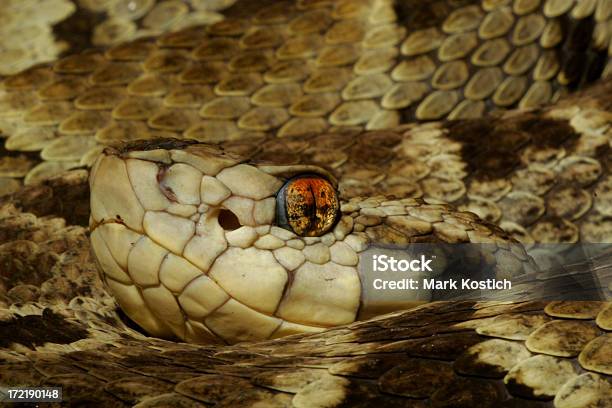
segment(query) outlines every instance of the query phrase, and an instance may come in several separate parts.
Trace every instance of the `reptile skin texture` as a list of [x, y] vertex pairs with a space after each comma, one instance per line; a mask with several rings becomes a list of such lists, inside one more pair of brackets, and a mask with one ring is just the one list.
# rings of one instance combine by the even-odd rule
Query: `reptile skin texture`
[[[329, 306], [326, 324], [310, 321], [311, 310], [296, 302], [302, 270], [351, 268], [363, 242], [382, 243], [491, 244], [517, 261], [509, 276], [523, 276], [555, 289], [555, 269], [536, 270], [527, 254], [533, 244], [612, 243], [612, 0], [598, 0], [268, 1], [197, 0], [8, 1], [0, 9], [0, 206], [0, 386], [62, 386], [64, 402], [47, 406], [228, 407], [612, 407], [612, 303], [608, 301], [438, 301], [355, 322], [360, 300], [345, 290], [343, 302]], [[330, 233], [302, 244], [268, 220], [273, 196], [287, 176], [313, 171], [334, 181], [339, 193], [341, 219]], [[241, 235], [220, 231], [222, 242], [214, 257], [231, 261], [273, 253], [260, 264], [286, 278], [274, 292], [258, 293], [251, 281], [234, 282], [186, 249], [198, 232], [165, 234], [164, 225], [189, 221], [202, 205], [228, 199], [224, 206], [239, 216]], [[190, 268], [169, 276], [159, 264], [146, 276], [135, 273], [129, 255], [146, 239]], [[180, 172], [180, 180], [154, 170], [152, 180], [171, 187], [173, 203], [158, 208], [138, 195], [152, 164]], [[222, 289], [223, 303], [205, 312], [189, 298], [193, 278], [214, 281]], [[130, 191], [123, 196], [142, 204], [108, 204], [107, 186], [115, 184]], [[593, 257], [591, 267], [609, 280], [612, 268], [609, 256]], [[249, 319], [229, 323], [220, 309], [229, 303]], [[189, 177], [223, 198], [189, 190]], [[137, 216], [114, 223], [109, 207]], [[115, 231], [129, 246], [111, 246]], [[508, 249], [519, 242], [528, 252]], [[610, 300], [612, 283], [602, 289]], [[125, 172], [102, 172], [104, 166]]]

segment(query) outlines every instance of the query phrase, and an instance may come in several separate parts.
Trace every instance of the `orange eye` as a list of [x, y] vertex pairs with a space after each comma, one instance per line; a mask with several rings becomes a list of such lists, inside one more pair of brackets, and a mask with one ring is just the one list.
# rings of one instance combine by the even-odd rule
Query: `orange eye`
[[339, 211], [339, 203], [336, 191], [331, 183], [322, 177], [315, 175], [303, 175], [288, 180], [277, 195], [277, 225], [292, 231], [301, 236], [319, 236], [329, 231], [336, 221]]

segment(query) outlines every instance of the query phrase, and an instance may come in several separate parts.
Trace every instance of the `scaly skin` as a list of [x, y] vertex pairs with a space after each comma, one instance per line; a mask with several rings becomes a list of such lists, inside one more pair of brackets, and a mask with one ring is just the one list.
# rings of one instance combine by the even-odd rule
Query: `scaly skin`
[[[611, 304], [602, 302], [432, 303], [413, 309], [308, 335], [231, 346], [195, 345], [146, 337], [126, 325], [97, 272], [87, 235], [87, 170], [75, 170], [38, 185], [34, 184], [59, 170], [92, 163], [102, 145], [127, 138], [188, 137], [221, 144], [256, 166], [315, 165], [337, 177], [345, 210], [379, 194], [411, 198], [417, 211], [432, 208], [446, 215], [424, 235], [433, 242], [510, 238], [492, 222], [523, 242], [611, 242], [610, 199], [610, 80], [602, 81], [580, 93], [557, 100], [552, 94], [567, 85], [582, 85], [575, 77], [580, 61], [590, 61], [595, 73], [606, 66], [608, 1], [545, 1], [530, 12], [526, 33], [540, 33], [521, 46], [525, 53], [496, 64], [507, 81], [496, 78], [492, 69], [485, 83], [469, 88], [476, 73], [472, 52], [486, 42], [485, 14], [493, 14], [495, 6], [511, 5], [491, 18], [500, 29], [511, 11], [513, 24], [523, 20], [514, 13], [535, 2], [483, 1], [481, 12], [463, 14], [465, 18], [445, 20], [448, 12], [473, 2], [408, 2], [396, 9], [397, 25], [382, 1], [354, 9], [346, 2], [325, 9], [304, 24], [289, 22], [309, 13], [301, 9], [275, 14], [282, 39], [262, 52], [272, 59], [259, 71], [257, 59], [240, 63], [234, 42], [249, 47], [275, 39], [242, 31], [230, 18], [239, 14], [254, 18], [246, 25], [264, 23], [252, 11], [261, 5], [228, 9], [229, 22], [203, 30], [188, 31], [102, 53], [76, 57], [4, 80], [2, 124], [7, 149], [41, 151], [45, 162], [31, 171], [34, 155], [3, 157], [4, 177], [26, 177], [27, 187], [5, 178], [4, 185], [14, 193], [3, 198], [0, 221], [1, 293], [0, 383], [10, 385], [63, 385], [65, 398], [73, 404], [133, 405], [305, 406], [376, 405], [387, 406], [499, 406], [554, 405], [560, 407], [610, 405]], [[277, 83], [279, 73], [271, 69], [292, 29], [306, 30], [319, 24], [322, 33], [313, 51], [289, 65], [290, 81]], [[466, 39], [446, 49], [429, 31], [425, 45], [436, 49], [415, 51], [413, 32], [436, 25], [441, 31], [467, 30]], [[223, 41], [234, 51], [207, 65], [189, 65], [207, 56], [205, 46], [222, 27], [240, 29]], [[415, 123], [411, 120], [478, 115], [496, 105], [531, 107], [534, 102], [553, 104], [530, 112], [515, 111], [456, 122]], [[382, 228], [363, 226], [369, 239], [410, 241], [419, 234], [390, 228], [382, 219]], [[547, 55], [546, 44], [568, 55], [558, 70], [535, 62]], [[452, 65], [439, 62], [451, 51], [461, 52], [473, 35], [478, 43]], [[331, 59], [351, 56], [339, 69], [308, 82]], [[224, 98], [227, 75], [247, 79], [233, 91], [247, 93]], [[178, 44], [178, 59], [156, 60], [155, 53]], [[427, 72], [427, 55], [435, 65], [424, 79], [405, 67], [414, 64]], [[96, 80], [117, 82], [92, 101]], [[468, 89], [484, 92], [492, 83], [501, 84], [480, 103]], [[44, 87], [59, 78], [75, 80], [69, 87]], [[514, 25], [498, 35], [513, 46]], [[534, 75], [553, 71], [552, 77], [530, 85]], [[358, 54], [323, 53], [325, 46]], [[539, 31], [538, 19], [544, 18], [552, 28]], [[111, 58], [135, 57], [136, 61], [110, 63]], [[466, 61], [470, 80], [464, 77], [460, 61]], [[555, 35], [555, 21], [569, 30]], [[256, 70], [247, 75], [235, 70], [240, 66]], [[441, 201], [452, 205], [429, 204], [419, 198]], [[482, 219], [462, 214], [461, 210], [475, 211]], [[459, 216], [471, 218], [456, 229]], [[375, 37], [377, 28], [391, 36]], [[554, 46], [555, 36], [567, 41]], [[610, 270], [604, 258], [601, 270]], [[48, 101], [50, 95], [64, 102]]]

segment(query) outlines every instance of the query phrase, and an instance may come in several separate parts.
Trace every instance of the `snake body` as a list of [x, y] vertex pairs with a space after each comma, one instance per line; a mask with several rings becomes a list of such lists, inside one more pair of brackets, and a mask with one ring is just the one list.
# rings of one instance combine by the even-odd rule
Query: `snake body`
[[[0, 209], [0, 327], [0, 386], [62, 385], [66, 402], [73, 405], [142, 406], [518, 406], [596, 407], [611, 405], [612, 304], [592, 301], [436, 302], [361, 322], [353, 322], [363, 310], [353, 271], [355, 254], [368, 244], [489, 243], [513, 267], [498, 274], [531, 276], [542, 282], [552, 282], [551, 271], [537, 271], [524, 251], [511, 250], [515, 242], [612, 242], [611, 108], [610, 55], [612, 2], [605, 0], [509, 0], [406, 2], [374, 1], [226, 2], [222, 17], [201, 12], [195, 22], [213, 24], [174, 31], [151, 1], [135, 2], [128, 17], [95, 27], [91, 43], [111, 47], [83, 52], [5, 78], [2, 83], [0, 128], [6, 139], [0, 168], [4, 195]], [[303, 238], [273, 225], [274, 196], [283, 183], [294, 175], [315, 173], [337, 182], [342, 216], [333, 229], [320, 237]], [[233, 212], [242, 227], [230, 232], [199, 224], [217, 205]], [[220, 302], [211, 306], [190, 291], [189, 283], [206, 281], [216, 287]], [[188, 15], [197, 2], [160, 2], [168, 16]], [[193, 239], [204, 239], [205, 257], [186, 250]], [[321, 270], [343, 284], [324, 286], [314, 279]], [[153, 264], [154, 246], [173, 262]], [[595, 269], [608, 279], [610, 266], [605, 257]], [[145, 336], [141, 328], [156, 336], [209, 344], [198, 345]], [[225, 270], [241, 269], [245, 279], [234, 282]], [[227, 268], [208, 271], [211, 263], [223, 259]], [[142, 33], [140, 40], [105, 34]], [[216, 345], [264, 338], [270, 340], [232, 345]], [[91, 165], [91, 218], [89, 210], [89, 169]], [[149, 250], [131, 256], [148, 241]], [[256, 289], [264, 275], [269, 284]], [[125, 320], [124, 312], [142, 327]]]

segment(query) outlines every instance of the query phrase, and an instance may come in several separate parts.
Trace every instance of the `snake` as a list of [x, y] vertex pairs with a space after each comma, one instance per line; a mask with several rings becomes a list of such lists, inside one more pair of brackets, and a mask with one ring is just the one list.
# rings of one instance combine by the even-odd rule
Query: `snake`
[[[612, 243], [611, 105], [612, 3], [608, 0], [398, 0], [207, 1], [52, 1], [9, 3], [4, 12], [15, 45], [3, 40], [0, 95], [0, 130], [4, 139], [0, 162], [0, 389], [21, 386], [62, 386], [64, 406], [219, 407], [331, 407], [342, 406], [437, 407], [506, 406], [602, 407], [612, 405], [612, 313], [609, 258], [593, 255], [588, 270], [601, 276], [603, 298], [598, 300], [560, 300], [554, 297], [567, 288], [555, 280], [577, 266], [535, 262], [538, 244]], [[443, 268], [448, 248], [479, 243], [489, 250], [467, 257], [460, 272], [469, 277], [486, 263], [497, 277], [535, 282], [552, 293], [542, 299], [440, 300], [424, 289], [401, 303], [375, 301], [362, 287], [360, 269], [368, 251], [391, 247], [434, 247]], [[16, 29], [29, 13], [36, 24]]]

